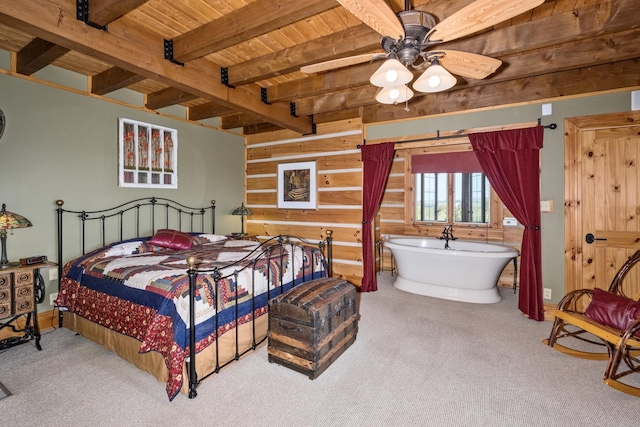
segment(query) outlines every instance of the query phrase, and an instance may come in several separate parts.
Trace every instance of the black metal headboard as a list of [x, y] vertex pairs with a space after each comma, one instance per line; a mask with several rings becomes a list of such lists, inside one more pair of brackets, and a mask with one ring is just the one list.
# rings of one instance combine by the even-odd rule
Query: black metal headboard
[[64, 201], [57, 199], [58, 257], [58, 277], [62, 277], [62, 270], [66, 261], [63, 254], [63, 227], [65, 214], [75, 214], [80, 228], [78, 232], [80, 239], [81, 253], [85, 254], [87, 250], [87, 234], [91, 232], [98, 237], [92, 241], [93, 245], [89, 251], [113, 242], [153, 235], [159, 228], [169, 228], [189, 232], [215, 233], [215, 200], [211, 200], [211, 206], [194, 208], [187, 206], [169, 199], [154, 197], [133, 200], [111, 208], [90, 211], [86, 210], [68, 210], [63, 208]]

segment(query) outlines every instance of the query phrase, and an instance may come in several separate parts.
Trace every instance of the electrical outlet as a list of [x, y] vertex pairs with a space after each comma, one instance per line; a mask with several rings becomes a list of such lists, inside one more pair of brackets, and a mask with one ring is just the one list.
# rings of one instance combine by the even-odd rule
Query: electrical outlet
[[552, 297], [552, 289], [548, 288], [544, 288], [543, 291], [543, 299], [545, 299], [550, 300]]
[[58, 270], [55, 268], [51, 268], [53, 269], [49, 269], [49, 279], [50, 281], [57, 280], [58, 278]]
[[50, 295], [50, 305], [54, 306], [55, 301], [58, 295], [58, 292], [56, 292], [51, 294]]

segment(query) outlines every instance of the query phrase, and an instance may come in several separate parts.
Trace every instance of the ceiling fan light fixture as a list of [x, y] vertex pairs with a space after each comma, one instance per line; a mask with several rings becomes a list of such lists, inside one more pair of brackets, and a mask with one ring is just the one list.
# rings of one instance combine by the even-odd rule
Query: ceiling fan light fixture
[[413, 75], [398, 59], [393, 58], [386, 60], [370, 78], [370, 81], [373, 85], [384, 88], [390, 88], [402, 86], [410, 82], [413, 78]]
[[405, 85], [394, 87], [381, 88], [378, 92], [376, 96], [376, 101], [383, 104], [396, 104], [404, 102], [412, 98], [414, 93], [410, 88]]
[[413, 87], [416, 91], [428, 93], [439, 92], [449, 89], [455, 85], [457, 81], [455, 77], [438, 63], [437, 58], [414, 83]]

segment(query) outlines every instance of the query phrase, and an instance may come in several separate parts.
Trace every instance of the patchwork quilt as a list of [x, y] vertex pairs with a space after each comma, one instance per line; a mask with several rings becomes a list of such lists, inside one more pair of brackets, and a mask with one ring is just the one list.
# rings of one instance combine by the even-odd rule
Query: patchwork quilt
[[198, 271], [195, 290], [196, 352], [200, 351], [212, 343], [223, 333], [266, 313], [269, 299], [302, 282], [327, 275], [320, 249], [285, 243], [281, 245], [238, 240], [219, 240], [200, 235], [195, 238], [190, 250], [175, 250], [154, 246], [145, 238], [116, 243], [92, 252], [65, 264], [57, 305], [103, 326], [137, 339], [141, 342], [140, 352], [157, 351], [163, 355], [169, 372], [167, 393], [171, 401], [182, 387], [183, 365], [189, 354], [189, 283], [187, 257], [194, 254]]

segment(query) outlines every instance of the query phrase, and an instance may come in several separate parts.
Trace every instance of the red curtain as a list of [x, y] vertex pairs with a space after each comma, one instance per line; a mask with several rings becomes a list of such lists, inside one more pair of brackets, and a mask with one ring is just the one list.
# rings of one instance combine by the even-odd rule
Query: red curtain
[[362, 145], [361, 154], [363, 165], [363, 209], [362, 232], [363, 272], [363, 279], [359, 291], [368, 292], [377, 291], [377, 285], [375, 267], [373, 233], [372, 222], [378, 211], [394, 155], [394, 142], [372, 145]]
[[524, 227], [521, 255], [519, 309], [533, 320], [544, 321], [544, 311], [542, 291], [541, 242], [540, 217], [540, 179], [539, 151], [542, 147], [544, 127], [538, 126], [530, 128], [481, 133], [469, 134], [469, 139], [481, 165], [492, 187], [508, 209]]

